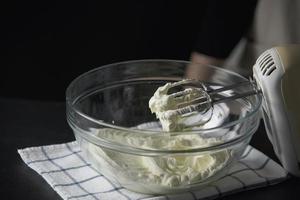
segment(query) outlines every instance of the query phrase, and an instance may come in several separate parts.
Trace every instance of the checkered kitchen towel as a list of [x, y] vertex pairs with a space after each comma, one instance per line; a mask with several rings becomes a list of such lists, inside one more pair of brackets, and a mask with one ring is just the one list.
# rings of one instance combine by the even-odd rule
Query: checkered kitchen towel
[[132, 192], [110, 181], [105, 177], [94, 169], [83, 157], [77, 142], [63, 144], [28, 148], [19, 150], [18, 151], [25, 163], [42, 176], [63, 199], [114, 199], [118, 200], [127, 199], [138, 199], [157, 200], [166, 199], [171, 200], [180, 199], [191, 200], [207, 198], [213, 199], [219, 197], [241, 191], [266, 186], [277, 183], [287, 178], [287, 175], [283, 168], [265, 155], [252, 147], [248, 146], [241, 160], [234, 166], [230, 170], [227, 175], [216, 182], [212, 185], [206, 187], [198, 191], [175, 194], [153, 196]]

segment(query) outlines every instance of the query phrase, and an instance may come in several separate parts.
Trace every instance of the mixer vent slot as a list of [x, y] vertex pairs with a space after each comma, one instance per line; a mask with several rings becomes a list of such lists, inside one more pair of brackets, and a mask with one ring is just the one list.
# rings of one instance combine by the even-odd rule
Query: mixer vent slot
[[[271, 74], [276, 68], [274, 64], [273, 66], [272, 66], [267, 70], [265, 74], [266, 74], [266, 76], [272, 75]], [[264, 74], [263, 73], [263, 75], [264, 75]]]
[[271, 55], [270, 54], [266, 54], [258, 63], [259, 63], [259, 67], [263, 75], [267, 76], [271, 75], [271, 74], [276, 68], [274, 61]]
[[264, 56], [263, 57], [259, 62], [260, 69], [261, 68], [264, 66], [264, 63], [269, 61], [272, 60], [272, 56], [269, 54], [268, 54]]

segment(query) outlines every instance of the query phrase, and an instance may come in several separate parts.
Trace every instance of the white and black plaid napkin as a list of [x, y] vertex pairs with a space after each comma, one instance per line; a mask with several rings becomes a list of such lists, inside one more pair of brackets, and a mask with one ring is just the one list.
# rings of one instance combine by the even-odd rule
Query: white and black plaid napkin
[[250, 146], [248, 146], [241, 160], [231, 168], [227, 175], [216, 182], [198, 191], [175, 194], [153, 196], [132, 192], [110, 181], [105, 177], [94, 169], [83, 157], [77, 142], [63, 144], [28, 148], [17, 150], [26, 164], [42, 176], [63, 199], [104, 199], [115, 200], [129, 199], [127, 200], [136, 199], [158, 200], [165, 199], [169, 200], [182, 199], [188, 200], [205, 199], [212, 199], [234, 193], [259, 187], [271, 185], [279, 182], [287, 178], [287, 173], [281, 166], [262, 153]]

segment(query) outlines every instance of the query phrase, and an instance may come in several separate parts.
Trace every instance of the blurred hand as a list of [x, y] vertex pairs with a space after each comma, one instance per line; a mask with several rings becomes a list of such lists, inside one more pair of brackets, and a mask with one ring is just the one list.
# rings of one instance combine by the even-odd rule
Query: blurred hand
[[222, 66], [224, 62], [224, 60], [198, 53], [199, 52], [192, 52], [190, 60], [191, 61], [191, 65], [188, 66], [186, 73], [186, 78], [191, 79], [205, 80], [209, 78], [208, 77], [212, 75], [211, 72], [212, 71], [207, 71], [206, 68], [205, 68], [200, 65], [207, 65]]

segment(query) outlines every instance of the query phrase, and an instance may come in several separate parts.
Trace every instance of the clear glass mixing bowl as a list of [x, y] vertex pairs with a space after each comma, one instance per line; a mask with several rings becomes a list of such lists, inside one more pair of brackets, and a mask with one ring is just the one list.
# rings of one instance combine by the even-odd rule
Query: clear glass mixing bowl
[[[237, 74], [217, 67], [190, 63], [185, 61], [165, 60], [139, 60], [112, 64], [100, 67], [83, 74], [74, 80], [69, 86], [66, 93], [67, 99], [67, 120], [72, 129], [86, 159], [91, 162], [94, 167], [111, 181], [131, 190], [149, 194], [163, 194], [198, 189], [225, 175], [227, 171], [241, 156], [248, 144], [253, 134], [258, 128], [260, 116], [260, 109], [262, 98], [259, 94], [220, 104], [214, 106], [214, 113], [212, 118], [207, 124], [179, 132], [163, 132], [159, 122], [148, 108], [148, 101], [158, 87], [168, 82], [177, 81], [189, 77], [205, 82], [209, 87], [216, 88], [221, 85], [225, 86], [245, 81], [246, 79]], [[251, 89], [250, 85], [236, 88], [220, 96], [225, 96], [231, 93], [238, 93]]]

